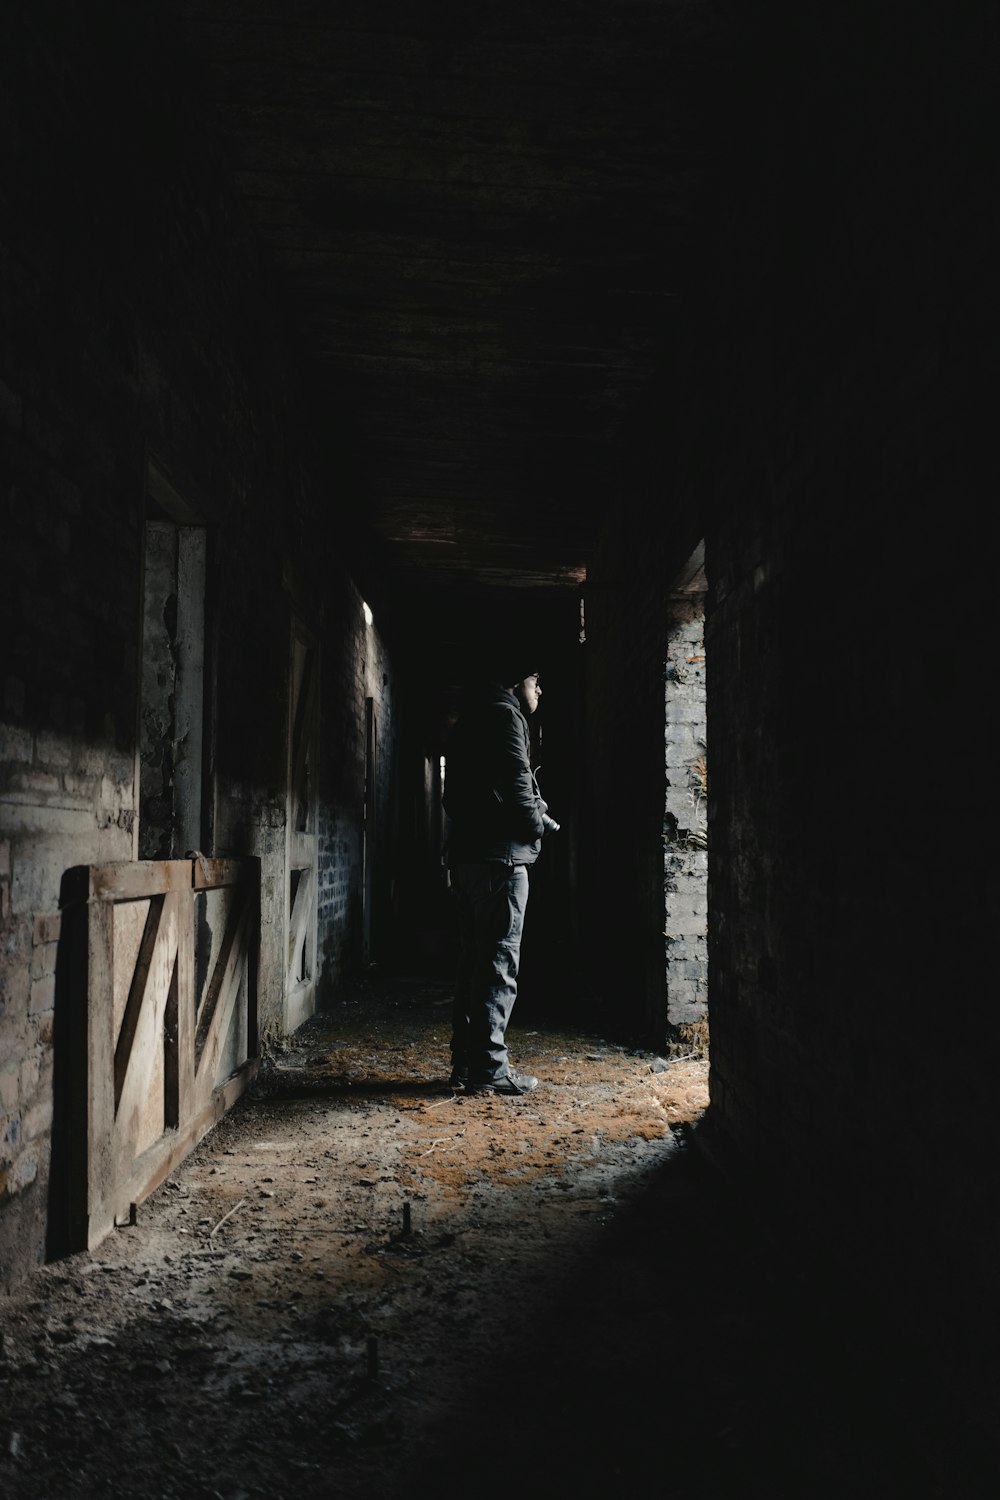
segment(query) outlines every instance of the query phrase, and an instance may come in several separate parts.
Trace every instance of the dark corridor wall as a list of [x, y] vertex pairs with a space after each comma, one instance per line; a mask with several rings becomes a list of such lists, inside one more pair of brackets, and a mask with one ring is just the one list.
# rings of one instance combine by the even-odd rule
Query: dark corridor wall
[[633, 462], [631, 509], [605, 541], [588, 597], [589, 681], [615, 719], [609, 735], [591, 697], [591, 796], [610, 784], [623, 736], [641, 734], [632, 805], [648, 823], [627, 833], [615, 805], [597, 810], [593, 855], [616, 875], [603, 912], [620, 938], [604, 980], [607, 1013], [654, 1023], [663, 993], [653, 954], [662, 891], [656, 868], [654, 774], [662, 693], [662, 590], [703, 524], [710, 590], [707, 636], [712, 1103], [708, 1126], [721, 1154], [732, 1154], [882, 1308], [889, 1308], [914, 1341], [951, 1352], [968, 1391], [990, 1357], [981, 1329], [996, 1325], [995, 1071], [987, 1044], [996, 988], [987, 949], [996, 927], [996, 782], [987, 717], [996, 671], [996, 503], [987, 460], [996, 356], [987, 316], [997, 249], [985, 155], [996, 17], [987, 7], [848, 6], [775, 6], [737, 113], [744, 126], [721, 207], [716, 294], [691, 310], [691, 335], [660, 409], [662, 440]]
[[995, 778], [976, 774], [986, 742], [983, 686], [995, 673], [996, 630], [989, 611], [996, 508], [985, 477], [989, 353], [982, 318], [996, 248], [985, 209], [986, 57], [997, 26], [985, 7], [917, 7], [897, 26], [886, 7], [816, 5], [778, 11], [748, 155], [726, 227], [731, 254], [723, 294], [724, 341], [719, 384], [720, 427], [708, 544], [713, 595], [707, 646], [710, 692], [713, 1116], [800, 1204], [878, 1298], [892, 1303], [915, 1334], [967, 1351], [996, 1303], [990, 1186], [993, 1107], [978, 1038], [985, 1023], [982, 962], [996, 875], [986, 869], [982, 830], [965, 822], [963, 783], [983, 819], [995, 813]]
[[205, 851], [258, 857], [261, 871], [259, 1022], [265, 1037], [303, 1019], [288, 1001], [288, 782], [290, 635], [296, 621], [315, 642], [320, 680], [317, 764], [310, 767], [319, 867], [318, 989], [326, 994], [363, 953], [361, 865], [365, 790], [366, 699], [371, 697], [379, 719], [375, 904], [383, 921], [389, 908], [388, 846], [393, 832], [394, 682], [381, 613], [370, 626], [346, 564], [354, 492], [346, 447], [309, 408], [309, 374], [291, 346], [287, 318], [226, 179], [184, 64], [155, 20], [158, 7], [32, 2], [9, 7], [0, 57], [0, 399], [2, 563], [0, 661], [0, 1285], [8, 1284], [45, 1254], [52, 1130], [60, 1112], [53, 1081], [59, 1023], [60, 883], [68, 867], [136, 858], [138, 700], [145, 522], [168, 509], [207, 533]]

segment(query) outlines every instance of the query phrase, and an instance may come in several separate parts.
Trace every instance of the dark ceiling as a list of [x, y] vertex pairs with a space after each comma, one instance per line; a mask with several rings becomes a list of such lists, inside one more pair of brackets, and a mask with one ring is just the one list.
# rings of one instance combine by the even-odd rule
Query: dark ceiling
[[322, 399], [357, 441], [369, 520], [399, 578], [445, 594], [513, 585], [537, 589], [576, 586], [583, 577], [596, 530], [612, 501], [628, 423], [669, 354], [674, 312], [700, 280], [722, 132], [720, 103], [733, 45], [721, 5], [693, 0], [465, 0], [449, 4], [369, 0], [176, 0], [226, 139], [237, 186], [285, 282], [303, 340], [327, 385]]

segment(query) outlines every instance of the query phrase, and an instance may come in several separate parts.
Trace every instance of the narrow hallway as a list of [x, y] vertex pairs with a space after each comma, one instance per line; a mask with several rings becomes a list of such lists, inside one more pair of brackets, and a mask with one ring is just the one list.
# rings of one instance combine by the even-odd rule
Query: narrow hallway
[[[0, 1500], [397, 1499], [445, 1490], [680, 1500], [996, 1500], [999, 1306], [994, 1048], [997, 787], [988, 714], [997, 662], [994, 283], [998, 252], [992, 141], [1000, 7], [654, 0], [404, 5], [400, 0], [12, 0], [0, 56]], [[453, 1061], [474, 1095], [449, 1093], [448, 983], [457, 949], [480, 989]], [[537, 1095], [476, 1098], [475, 1085], [518, 1089], [500, 1063], [518, 961], [513, 1057]], [[711, 1028], [711, 1064], [672, 1059]]]
[[678, 1500], [756, 1494], [780, 1496], [973, 1495], [941, 1470], [913, 1416], [917, 1394], [901, 1350], [874, 1349], [860, 1309], [837, 1308], [769, 1242], [691, 1143], [707, 1098], [705, 1062], [663, 1059], [587, 1035], [533, 1026], [514, 1035], [518, 1059], [547, 1079], [538, 1094], [515, 1101], [456, 1097], [446, 1087], [447, 984], [380, 980], [309, 1024], [265, 1070], [254, 1089], [124, 1227], [97, 1248], [46, 1268], [3, 1304], [1, 1479], [8, 1500], [108, 1495], [177, 1497], [392, 1496], [459, 1484], [477, 1493], [638, 1494], [647, 1488]]

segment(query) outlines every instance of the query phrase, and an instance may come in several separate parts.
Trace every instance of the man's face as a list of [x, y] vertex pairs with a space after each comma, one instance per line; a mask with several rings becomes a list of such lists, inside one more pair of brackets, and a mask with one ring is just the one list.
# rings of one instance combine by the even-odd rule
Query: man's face
[[537, 709], [541, 691], [538, 682], [538, 675], [533, 675], [524, 679], [514, 687], [514, 692], [521, 705], [523, 712], [527, 715], [533, 714]]

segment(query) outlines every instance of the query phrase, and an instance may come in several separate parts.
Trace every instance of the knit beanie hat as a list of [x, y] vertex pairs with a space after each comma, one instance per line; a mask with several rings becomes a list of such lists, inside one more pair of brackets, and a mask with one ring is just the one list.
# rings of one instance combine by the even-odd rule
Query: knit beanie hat
[[529, 677], [537, 677], [539, 673], [536, 667], [525, 668], [524, 660], [516, 657], [512, 658], [513, 668], [510, 661], [500, 663], [501, 669], [494, 673], [495, 679], [501, 683], [504, 687], [513, 688]]

